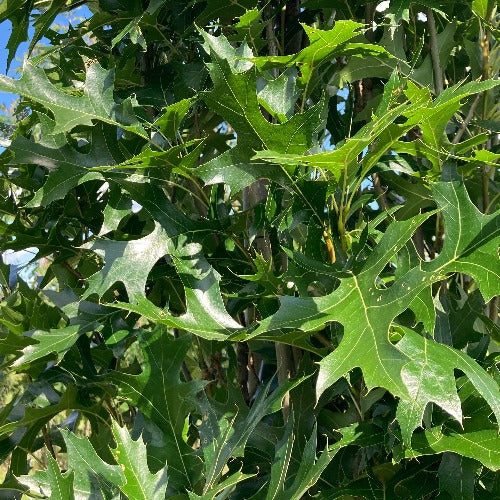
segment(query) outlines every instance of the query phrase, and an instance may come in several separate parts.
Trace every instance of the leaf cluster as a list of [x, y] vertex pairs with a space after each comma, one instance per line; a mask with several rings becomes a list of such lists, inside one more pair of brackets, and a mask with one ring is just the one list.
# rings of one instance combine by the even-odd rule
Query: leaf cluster
[[[496, 165], [498, 161], [498, 15], [494, 1], [439, 2], [432, 0], [372, 3], [364, 1], [102, 0], [98, 1], [4, 0], [0, 5], [0, 23], [10, 23], [13, 30], [5, 49], [11, 66], [23, 41], [30, 41], [19, 79], [0, 75], [0, 91], [20, 96], [14, 115], [5, 120], [0, 158], [0, 358], [3, 373], [0, 400], [0, 453], [4, 475], [0, 494], [12, 498], [246, 499], [357, 498], [491, 498], [499, 496], [500, 441], [499, 340], [498, 316], [500, 216]], [[61, 26], [61, 15], [69, 13], [73, 22]]]

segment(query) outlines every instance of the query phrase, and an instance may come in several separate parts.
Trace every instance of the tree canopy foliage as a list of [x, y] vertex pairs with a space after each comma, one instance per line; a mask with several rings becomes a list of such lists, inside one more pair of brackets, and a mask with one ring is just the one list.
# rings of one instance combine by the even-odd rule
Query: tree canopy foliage
[[[0, 455], [4, 464], [1, 497], [177, 499], [425, 498], [464, 499], [500, 497], [500, 438], [498, 291], [500, 287], [498, 156], [498, 18], [496, 2], [489, 0], [458, 1], [216, 0], [3, 0], [0, 4], [0, 30], [9, 23], [13, 29], [5, 49], [10, 66], [23, 42], [29, 42], [19, 77], [0, 76], [0, 91], [20, 96], [13, 115], [3, 120], [0, 162], [0, 355], [3, 371], [0, 419]], [[83, 7], [83, 16], [61, 24], [61, 15]]]

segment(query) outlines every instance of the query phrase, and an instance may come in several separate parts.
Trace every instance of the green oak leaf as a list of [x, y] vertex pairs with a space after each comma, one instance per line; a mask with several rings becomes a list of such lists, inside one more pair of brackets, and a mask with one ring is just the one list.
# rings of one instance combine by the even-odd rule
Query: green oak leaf
[[147, 45], [143, 36], [142, 31], [139, 25], [144, 17], [144, 14], [134, 17], [114, 38], [111, 43], [111, 47], [113, 48], [119, 43], [128, 35], [133, 43], [139, 44], [143, 50], [147, 50]]
[[61, 310], [69, 319], [69, 323], [63, 327], [45, 330], [40, 328], [24, 332], [24, 337], [29, 343], [29, 339], [37, 342], [23, 347], [20, 357], [14, 361], [12, 366], [21, 367], [45, 356], [55, 354], [60, 361], [82, 335], [92, 332], [115, 331], [124, 326], [120, 321], [116, 322], [120, 311], [84, 300], [79, 301], [77, 296], [67, 289], [63, 292], [58, 293], [50, 290], [44, 291], [44, 295], [55, 302]]
[[204, 492], [212, 490], [216, 485], [226, 465], [231, 458], [242, 454], [248, 440], [265, 416], [279, 411], [285, 394], [305, 380], [308, 377], [302, 377], [284, 383], [271, 392], [269, 383], [262, 387], [255, 399], [250, 410], [236, 406], [232, 412], [225, 411], [222, 416], [219, 416], [207, 397], [203, 395], [193, 400], [203, 417], [199, 428], [205, 462], [205, 481]]
[[30, 40], [30, 44], [28, 50], [28, 56], [31, 56], [31, 54], [36, 45], [47, 32], [50, 28], [55, 19], [62, 9], [66, 4], [65, 0], [52, 0], [48, 8], [37, 15], [33, 24], [35, 29], [33, 34]]
[[167, 486], [167, 466], [153, 474], [150, 472], [147, 461], [147, 450], [141, 436], [136, 440], [132, 439], [126, 427], [121, 427], [113, 420], [113, 435], [116, 443], [116, 447], [111, 449], [112, 453], [122, 470], [126, 480], [125, 484], [121, 485], [120, 489], [128, 498], [140, 500], [160, 499], [164, 498]]
[[472, 344], [480, 340], [482, 336], [478, 329], [474, 327], [477, 318], [482, 316], [484, 311], [485, 306], [479, 290], [475, 290], [469, 295], [462, 289], [458, 289], [460, 297], [453, 297], [451, 293], [443, 290], [434, 298], [434, 306], [436, 313], [436, 321], [434, 338], [444, 344], [450, 345], [458, 349], [463, 349], [468, 344]]
[[[334, 456], [341, 448], [351, 445], [362, 448], [382, 445], [384, 442], [384, 434], [379, 427], [367, 422], [356, 423], [338, 430], [341, 434], [342, 438], [333, 444], [328, 446], [323, 453], [327, 451]], [[322, 489], [322, 497], [327, 498], [340, 498], [346, 495], [359, 495], [362, 497], [377, 499], [381, 497], [374, 492], [375, 482], [369, 477], [367, 482], [364, 477], [360, 489], [356, 488], [351, 489], [348, 484], [345, 488], [336, 487], [333, 490], [328, 488], [331, 484], [326, 477], [320, 479], [322, 485], [326, 485]], [[294, 496], [293, 500], [299, 500], [299, 498]], [[368, 496], [369, 492], [373, 496]]]
[[235, 41], [246, 40], [249, 44], [257, 52], [261, 50], [266, 45], [267, 41], [260, 36], [266, 24], [263, 20], [264, 9], [252, 8], [246, 11], [243, 15], [239, 16], [239, 19], [237, 23], [233, 25], [236, 33], [228, 38], [231, 41]]
[[274, 461], [271, 467], [269, 486], [267, 491], [266, 500], [269, 499], [277, 498], [279, 494], [283, 492], [294, 445], [295, 437], [293, 432], [294, 422], [294, 416], [292, 411], [289, 417], [282, 436], [280, 440], [276, 445], [275, 450]]
[[192, 99], [183, 99], [166, 107], [163, 113], [159, 117], [155, 119], [154, 125], [163, 133], [166, 138], [175, 142], [177, 138], [178, 129], [181, 122], [194, 102]]
[[[64, 133], [52, 133], [55, 122], [42, 113], [38, 113], [41, 125], [41, 139], [37, 142], [18, 135], [13, 141], [11, 147], [14, 155], [8, 165], [16, 165], [35, 164], [48, 169], [48, 175], [45, 182], [26, 206], [30, 207], [47, 206], [55, 200], [63, 199], [71, 189], [85, 182], [96, 179], [105, 180], [105, 172], [132, 169], [145, 169], [155, 167], [181, 167], [190, 160], [195, 153], [196, 149], [184, 156], [185, 149], [199, 141], [193, 141], [161, 151], [153, 151], [148, 147], [138, 154], [126, 159], [116, 138], [116, 128], [103, 123], [98, 124], [90, 129], [90, 148], [88, 152], [81, 153], [68, 143]], [[109, 217], [114, 213], [106, 210], [104, 215]], [[127, 177], [125, 173], [120, 173], [121, 178]]]
[[150, 0], [149, 4], [146, 11], [148, 14], [153, 15], [166, 3], [166, 0]]
[[261, 72], [272, 68], [297, 67], [300, 71], [299, 83], [302, 88], [302, 110], [309, 97], [331, 77], [334, 58], [352, 56], [354, 60], [363, 61], [369, 57], [378, 57], [381, 64], [385, 65], [385, 59], [393, 57], [381, 44], [371, 44], [362, 35], [363, 24], [350, 20], [336, 20], [334, 25], [331, 29], [323, 30], [301, 23], [309, 42], [307, 46], [295, 54], [285, 55], [261, 56], [250, 59]]
[[[384, 140], [383, 147], [377, 147], [378, 155], [373, 152], [367, 154], [364, 161], [369, 161], [374, 164], [390, 145], [391, 141], [395, 142], [405, 131], [407, 127], [412, 128], [415, 123], [409, 119], [403, 126], [393, 123], [401, 115], [409, 114], [412, 109], [417, 109], [420, 105], [419, 100], [412, 103], [405, 102], [383, 113], [380, 117], [374, 116], [373, 120], [360, 129], [353, 137], [347, 139], [345, 143], [333, 150], [309, 155], [295, 154], [271, 150], [265, 150], [257, 151], [253, 158], [267, 162], [293, 166], [300, 165], [319, 168], [330, 171], [338, 178], [342, 172], [353, 165], [358, 169], [358, 156], [376, 139], [382, 135]], [[383, 137], [385, 132], [388, 138]]]
[[227, 493], [231, 491], [232, 487], [241, 482], [251, 478], [255, 476], [255, 474], [245, 474], [240, 471], [238, 471], [227, 478], [221, 482], [215, 485], [207, 491], [201, 495], [198, 495], [192, 492], [188, 492], [189, 498], [191, 500], [215, 500], [219, 493], [223, 492]]
[[345, 486], [328, 490], [322, 492], [324, 500], [328, 500], [356, 497], [373, 500], [377, 500], [387, 494], [385, 487], [374, 478], [369, 476], [351, 481], [347, 484]]
[[350, 40], [359, 37], [364, 24], [349, 20], [337, 20], [331, 30], [323, 30], [302, 24], [309, 41], [309, 45], [296, 54], [280, 56], [264, 56], [253, 58], [252, 61], [260, 68], [266, 69], [277, 66], [288, 66], [296, 64], [300, 66], [303, 81], [307, 82], [310, 78], [312, 72], [323, 63], [329, 61], [338, 56], [355, 55], [368, 55], [377, 54], [388, 57], [390, 55], [382, 46], [357, 42], [346, 43]]
[[[206, 310], [198, 299], [194, 290], [189, 294], [191, 299], [192, 305], [188, 304], [188, 308], [189, 312], [179, 316], [172, 315], [169, 311], [159, 308], [146, 298], [138, 296], [136, 298], [136, 303], [130, 303], [116, 302], [111, 305], [127, 311], [134, 312], [156, 323], [176, 328], [184, 329], [202, 338], [209, 340], [228, 340], [230, 335], [244, 328], [229, 317], [226, 312], [221, 310], [219, 306], [222, 304], [222, 301], [214, 306], [205, 301]], [[210, 296], [214, 296], [216, 292], [212, 293], [209, 292], [206, 299], [211, 300]]]
[[[344, 325], [344, 334], [339, 346], [330, 354], [321, 360], [316, 390], [318, 398], [330, 385], [356, 367], [361, 367], [368, 387], [383, 386], [409, 405], [424, 407], [430, 401], [429, 394], [415, 389], [415, 368], [410, 364], [406, 374], [407, 363], [425, 363], [427, 378], [442, 377], [443, 355], [450, 364], [458, 362], [456, 356], [450, 353], [442, 353], [439, 359], [427, 357], [425, 345], [413, 351], [410, 357], [400, 348], [389, 341], [388, 334], [390, 325], [395, 317], [404, 311], [421, 292], [435, 282], [444, 279], [449, 272], [462, 272], [474, 277], [485, 299], [489, 300], [497, 291], [500, 275], [500, 264], [497, 260], [486, 269], [483, 262], [495, 260], [500, 232], [500, 217], [497, 213], [487, 216], [480, 213], [470, 200], [463, 185], [456, 183], [437, 183], [433, 188], [435, 199], [444, 216], [446, 237], [442, 252], [434, 261], [426, 262], [421, 261], [386, 289], [377, 287], [377, 277], [391, 259], [407, 242], [416, 228], [433, 213], [422, 214], [405, 221], [396, 221], [391, 224], [360, 270], [340, 280], [341, 284], [334, 292], [323, 297], [300, 298], [284, 296], [280, 298], [280, 308], [274, 315], [263, 320], [251, 336], [273, 331], [301, 330], [305, 332], [313, 331], [331, 321], [338, 321]], [[494, 401], [483, 374], [479, 392], [491, 406], [500, 422], [500, 409]], [[400, 411], [406, 441], [419, 422], [405, 411]], [[441, 397], [439, 402], [455, 417], [459, 417], [455, 399], [446, 405]], [[449, 378], [445, 387], [451, 392]]]
[[490, 469], [497, 472], [500, 468], [500, 440], [497, 430], [491, 429], [474, 431], [459, 433], [445, 426], [438, 426], [414, 435], [411, 443], [411, 447], [405, 448], [401, 446], [394, 448], [394, 459], [398, 461], [404, 458], [415, 458], [425, 455], [447, 452], [453, 452], [463, 456], [477, 460]]
[[496, 259], [500, 234], [500, 211], [490, 215], [484, 215], [475, 207], [463, 185], [458, 182], [438, 183], [432, 186], [435, 201], [441, 209], [445, 222], [445, 230], [449, 236], [445, 241], [443, 249], [437, 258], [425, 265], [429, 272], [458, 272], [470, 275], [474, 278], [486, 302], [498, 293], [498, 284], [500, 280], [500, 261]]
[[[162, 189], [147, 182], [131, 182], [124, 179], [114, 178], [131, 196], [135, 200], [143, 206], [160, 225], [155, 231], [162, 235], [160, 244], [166, 249], [165, 253], [169, 255], [184, 285], [186, 312], [178, 316], [161, 309], [143, 297], [143, 289], [133, 297], [128, 296], [132, 303], [113, 303], [113, 306], [138, 313], [153, 321], [189, 331], [210, 340], [225, 340], [229, 335], [243, 328], [226, 311], [219, 287], [220, 276], [207, 260], [199, 243], [191, 241], [194, 235], [199, 238], [214, 231], [218, 226], [190, 219], [171, 204]], [[137, 266], [129, 266], [132, 273], [134, 268], [145, 281], [147, 274]]]
[[[402, 27], [395, 27], [395, 22], [391, 22], [391, 26], [385, 28], [382, 37], [378, 43], [379, 48], [384, 48], [387, 53], [378, 54], [374, 52], [362, 58], [356, 57], [351, 57], [346, 64], [334, 77], [334, 82], [340, 89], [348, 83], [353, 83], [364, 78], [389, 78], [390, 74], [395, 70], [423, 87], [433, 88], [434, 84], [431, 58], [428, 53], [418, 67], [414, 67], [418, 59], [408, 62], [403, 43], [404, 32]], [[440, 59], [444, 65], [450, 54], [450, 49], [453, 45], [453, 36], [456, 30], [456, 25], [448, 23], [445, 30], [437, 34]], [[417, 58], [421, 53], [416, 53]]]
[[296, 82], [298, 73], [294, 67], [289, 68], [276, 78], [266, 82], [262, 89], [258, 90], [258, 99], [260, 104], [272, 115], [278, 119], [280, 123], [284, 123], [292, 117], [294, 113], [294, 108], [300, 93], [296, 86]]
[[109, 187], [109, 194], [106, 206], [103, 211], [103, 221], [99, 233], [99, 237], [117, 229], [122, 219], [131, 213], [132, 205], [132, 200], [127, 196], [123, 192], [119, 186], [115, 185]]
[[[256, 92], [257, 80], [256, 68], [249, 62], [240, 60], [240, 53], [252, 52], [247, 48], [233, 49], [224, 36], [215, 37], [203, 32], [206, 50], [210, 53], [212, 60], [208, 65], [214, 88], [204, 93], [204, 99], [210, 109], [224, 118], [232, 127], [237, 135], [236, 146], [196, 169], [196, 174], [207, 184], [224, 182], [230, 186], [231, 191], [235, 193], [260, 178], [268, 178], [278, 181], [285, 182], [286, 177], [279, 167], [268, 165], [264, 162], [251, 161], [254, 152], [263, 149], [275, 150], [285, 153], [301, 155], [314, 146], [314, 136], [320, 124], [324, 105], [323, 100], [303, 113], [296, 114], [288, 120], [280, 124], [270, 123], [263, 115], [259, 107], [259, 100]], [[266, 96], [267, 103], [272, 99], [283, 99], [277, 89], [270, 89]]]
[[[394, 3], [389, 6], [385, 12], [386, 17], [391, 18], [392, 21], [397, 24], [401, 24], [401, 20], [409, 21], [409, 9], [411, 5], [417, 3], [413, 0], [400, 0]], [[430, 8], [439, 13], [446, 19], [446, 14], [439, 8], [442, 6], [441, 2], [434, 0], [420, 0], [417, 4]]]
[[[314, 428], [310, 438], [306, 442], [302, 451], [298, 469], [288, 476], [288, 471], [294, 447], [295, 437], [293, 430], [294, 420], [291, 414], [286, 425], [281, 439], [276, 445], [275, 457], [271, 469], [269, 484], [265, 498], [269, 500], [273, 499], [280, 500], [288, 499], [295, 500], [302, 498], [309, 488], [317, 482], [320, 476], [337, 452], [343, 447], [355, 442], [355, 433], [351, 433], [352, 437], [343, 438], [332, 446], [327, 446], [317, 458], [317, 427]], [[293, 478], [293, 482], [288, 481]], [[288, 483], [288, 487], [284, 486]]]
[[181, 235], [187, 236], [191, 233], [196, 233], [197, 236], [204, 236], [220, 229], [220, 225], [211, 221], [194, 220], [190, 218], [183, 212], [170, 202], [160, 184], [155, 183], [150, 181], [149, 177], [136, 174], [129, 176], [125, 176], [120, 173], [111, 172], [106, 175], [110, 180], [119, 185], [138, 203], [149, 212], [156, 222], [160, 224], [163, 229], [166, 233], [169, 239], [174, 239]]
[[417, 214], [420, 210], [435, 206], [431, 190], [421, 182], [413, 183], [399, 175], [393, 171], [386, 170], [379, 173], [384, 185], [388, 187], [399, 195], [403, 197], [406, 203], [400, 207], [396, 215], [396, 219], [403, 220]]
[[[0, 437], [6, 438], [3, 442], [2, 454], [8, 453], [12, 450], [11, 469], [12, 473], [19, 477], [24, 474], [28, 474], [28, 466], [27, 459], [29, 452], [33, 447], [38, 437], [45, 425], [49, 424], [52, 419], [63, 412], [70, 410], [77, 410], [83, 415], [92, 417], [100, 414], [101, 410], [96, 406], [85, 406], [81, 401], [81, 395], [75, 385], [69, 385], [67, 389], [57, 402], [43, 407], [27, 406], [21, 401], [12, 409], [14, 413], [10, 418], [21, 409], [25, 413], [20, 419], [11, 421], [6, 419], [0, 427]], [[16, 431], [14, 435], [11, 434]]]
[[[273, 330], [299, 329], [303, 331], [312, 331], [333, 320], [343, 323], [345, 327], [343, 340], [334, 352], [322, 360], [317, 388], [318, 396], [331, 384], [359, 363], [370, 365], [365, 374], [367, 387], [384, 386], [398, 395], [405, 390], [399, 374], [406, 358], [388, 341], [387, 334], [392, 318], [407, 307], [407, 300], [410, 295], [409, 285], [402, 279], [387, 290], [377, 288], [374, 281], [388, 261], [406, 242], [414, 231], [431, 214], [425, 214], [406, 221], [392, 223], [361, 270], [355, 275], [351, 272], [349, 277], [341, 278], [341, 285], [332, 293], [324, 297], [298, 298], [286, 296], [280, 297], [281, 306], [277, 313], [263, 320], [252, 335], [257, 336], [262, 333]], [[400, 298], [396, 297], [394, 286], [399, 290]], [[357, 319], [356, 323], [349, 320], [354, 314]], [[419, 284], [422, 289], [427, 284]], [[335, 358], [336, 366], [331, 360]]]
[[58, 403], [54, 405], [50, 405], [42, 408], [27, 408], [23, 417], [16, 421], [11, 421], [5, 420], [0, 427], [0, 437], [4, 437], [18, 428], [23, 427], [30, 430], [30, 432], [35, 431], [35, 436], [49, 420], [62, 411], [72, 408], [84, 409], [77, 401], [77, 391], [75, 386], [73, 386], [65, 392]]
[[97, 239], [87, 246], [82, 247], [91, 250], [103, 259], [104, 263], [102, 268], [88, 279], [88, 287], [82, 298], [87, 298], [95, 293], [100, 297], [115, 283], [120, 282], [125, 286], [131, 302], [136, 300], [136, 296], [144, 295], [145, 287], [149, 272], [160, 258], [168, 254], [172, 244], [166, 233], [157, 223], [155, 229], [148, 235], [136, 240], [124, 241], [109, 240], [102, 238]]
[[462, 371], [488, 403], [498, 420], [500, 413], [500, 394], [497, 383], [476, 361], [466, 354], [449, 346], [424, 338], [413, 331], [405, 328], [405, 334], [403, 338], [397, 345], [398, 349], [406, 355], [410, 360], [402, 369], [402, 377], [412, 398], [401, 400], [398, 406], [397, 415], [404, 441], [410, 443], [413, 429], [419, 426], [423, 418], [426, 402], [433, 402], [437, 404], [460, 422], [462, 421], [462, 412], [460, 400], [457, 394], [454, 370], [458, 369]]
[[69, 190], [84, 182], [96, 179], [104, 179], [100, 173], [89, 170], [94, 167], [119, 163], [122, 158], [116, 142], [116, 130], [103, 124], [97, 125], [91, 129], [90, 151], [86, 153], [81, 153], [67, 143], [65, 135], [61, 133], [49, 135], [47, 132], [53, 128], [54, 122], [44, 114], [39, 113], [42, 128], [41, 141], [35, 142], [18, 135], [11, 145], [15, 157], [10, 161], [10, 165], [18, 165], [33, 164], [45, 167], [48, 171], [48, 177], [43, 185], [27, 205], [29, 207], [46, 206], [56, 200], [64, 198]]
[[8, 52], [6, 64], [6, 72], [8, 71], [20, 44], [28, 40], [28, 33], [30, 12], [33, 6], [34, 0], [3, 0], [0, 5], [0, 23], [2, 23], [8, 19], [12, 25], [12, 30], [6, 46]]
[[264, 287], [266, 294], [271, 294], [276, 292], [282, 284], [282, 280], [278, 277], [276, 277], [273, 271], [273, 262], [271, 257], [267, 262], [261, 254], [257, 254], [253, 262], [257, 273], [250, 275], [238, 275], [241, 279], [252, 282], [257, 282]]
[[[311, 486], [320, 481], [320, 485], [331, 485], [326, 478], [321, 478], [321, 475], [336, 454], [343, 448], [351, 445], [363, 448], [373, 446], [381, 445], [384, 441], [384, 435], [379, 428], [372, 424], [366, 423], [356, 423], [346, 427], [342, 428], [337, 431], [343, 436], [339, 441], [325, 447], [319, 456], [316, 456], [317, 440], [317, 433], [314, 431], [301, 452], [301, 461], [293, 482], [287, 489], [275, 498], [282, 500], [300, 500]], [[325, 495], [325, 498], [337, 498], [329, 495]], [[321, 494], [325, 493], [324, 488]]]
[[22, 354], [13, 364], [14, 367], [19, 367], [51, 354], [56, 353], [59, 358], [62, 358], [67, 351], [71, 348], [82, 334], [92, 331], [99, 331], [100, 328], [97, 323], [89, 324], [84, 328], [77, 324], [71, 325], [61, 328], [57, 328], [46, 331], [38, 330], [32, 332], [30, 338], [38, 342], [27, 346], [22, 349]]
[[[328, 170], [337, 177], [351, 166], [358, 168], [358, 158], [366, 148], [370, 148], [362, 161], [363, 173], [367, 173], [390, 147], [399, 153], [411, 151], [418, 156], [419, 144], [423, 147], [425, 152], [431, 152], [430, 160], [437, 164], [442, 155], [447, 156], [451, 154], [446, 149], [447, 139], [443, 139], [444, 129], [451, 116], [459, 107], [462, 99], [497, 86], [499, 82], [492, 79], [480, 82], [470, 82], [464, 85], [458, 84], [448, 88], [433, 101], [427, 89], [420, 89], [410, 82], [405, 93], [409, 100], [390, 108], [392, 91], [389, 82], [383, 97], [384, 106], [377, 110], [376, 115], [352, 137], [348, 139], [336, 149], [311, 155], [303, 155], [277, 150], [260, 150], [252, 158], [282, 165], [300, 165]], [[417, 125], [423, 128], [426, 141], [398, 142], [400, 137]], [[393, 122], [400, 117], [405, 117], [406, 121], [402, 124]], [[394, 72], [391, 80], [396, 77]]]
[[[458, 153], [457, 146], [450, 143], [446, 134], [446, 127], [455, 113], [460, 109], [461, 101], [469, 96], [492, 89], [500, 83], [494, 80], [480, 81], [474, 81], [463, 85], [459, 83], [444, 90], [436, 99], [432, 100], [430, 92], [426, 90], [425, 103], [417, 113], [420, 115], [418, 121], [422, 134], [411, 146], [415, 148], [416, 156], [420, 156], [418, 152], [420, 148], [427, 158], [437, 170], [454, 150]], [[424, 95], [424, 89], [416, 89], [410, 81], [407, 93]], [[404, 150], [405, 144], [396, 143], [395, 151]]]
[[118, 488], [127, 481], [120, 465], [112, 465], [105, 462], [98, 455], [87, 437], [78, 437], [73, 433], [64, 429], [60, 429], [66, 445], [68, 461], [68, 468], [74, 472], [74, 484], [73, 484], [75, 499], [86, 499], [90, 498], [103, 499], [108, 499], [111, 492], [116, 492]]
[[477, 470], [480, 465], [478, 461], [452, 453], [444, 453], [438, 471], [440, 488], [450, 494], [453, 500], [460, 500], [464, 498], [474, 498], [474, 489], [475, 475]]
[[266, 499], [287, 500], [299, 500], [303, 498], [309, 488], [316, 484], [323, 472], [330, 463], [332, 459], [341, 448], [353, 442], [349, 438], [343, 439], [331, 446], [326, 446], [321, 453], [317, 456], [317, 428], [315, 426], [311, 435], [307, 441], [302, 451], [300, 464], [294, 478], [293, 483], [289, 486], [274, 492], [271, 490], [272, 482], [271, 478], [270, 488], [267, 495]]
[[51, 500], [75, 500], [73, 482], [74, 484], [74, 472], [70, 470], [64, 473], [61, 472], [57, 463], [50, 453], [46, 452], [47, 469], [42, 471], [38, 470], [32, 475], [28, 476], [22, 476], [18, 478], [21, 483], [40, 493], [50, 497]]
[[[120, 172], [122, 179], [127, 176], [126, 170], [135, 170], [153, 168], [176, 168], [183, 169], [190, 166], [196, 161], [198, 152], [204, 142], [196, 139], [161, 151], [154, 150], [148, 147], [141, 152], [119, 163], [104, 164], [99, 166], [91, 167], [91, 171], [106, 172]], [[187, 155], [185, 150], [196, 143], [197, 147], [193, 148]]]
[[[409, 304], [409, 309], [413, 310], [416, 322], [422, 322], [427, 332], [433, 335], [435, 330], [436, 316], [435, 306], [432, 294], [432, 287], [423, 289]], [[395, 273], [395, 278], [398, 279], [406, 274], [409, 270], [418, 265], [420, 258], [412, 242], [408, 242], [406, 246], [401, 249], [397, 257], [397, 267]]]
[[221, 183], [227, 184], [230, 188], [232, 193], [237, 193], [254, 182], [259, 179], [270, 179], [282, 185], [287, 185], [287, 176], [278, 168], [274, 167], [263, 161], [252, 161], [253, 154], [243, 152], [236, 146], [197, 168], [195, 174], [201, 178], [206, 185], [211, 185]]
[[84, 125], [93, 126], [93, 120], [102, 121], [131, 131], [147, 139], [145, 131], [133, 113], [131, 99], [118, 104], [114, 101], [113, 91], [114, 75], [113, 70], [105, 70], [97, 62], [90, 64], [87, 70], [83, 96], [69, 94], [60, 90], [50, 82], [43, 69], [35, 67], [29, 60], [24, 64], [21, 79], [15, 80], [0, 74], [0, 91], [17, 94], [30, 99], [44, 106], [52, 112], [55, 121], [54, 134], [68, 132], [78, 125]]
[[191, 488], [197, 479], [201, 463], [197, 460], [194, 450], [184, 441], [183, 434], [185, 420], [193, 408], [190, 400], [204, 387], [204, 382], [200, 381], [181, 382], [180, 377], [181, 366], [187, 352], [191, 345], [191, 336], [184, 336], [175, 340], [163, 328], [159, 327], [152, 332], [145, 333], [140, 340], [140, 345], [145, 357], [144, 369], [138, 376], [117, 372], [110, 372], [105, 378], [118, 386], [118, 396], [135, 406], [163, 431], [168, 464], [169, 483], [175, 488], [179, 486]]
[[495, 2], [492, 0], [473, 0], [471, 5], [473, 13], [478, 16], [487, 21], [488, 21], [493, 10], [495, 6]]
[[203, 3], [206, 4], [203, 10], [196, 19], [196, 23], [199, 25], [203, 25], [214, 19], [220, 19], [222, 22], [227, 21], [232, 21], [236, 18], [245, 14], [246, 11], [255, 7], [255, 1], [251, 0], [240, 0], [237, 2], [227, 2], [227, 0], [209, 0]]

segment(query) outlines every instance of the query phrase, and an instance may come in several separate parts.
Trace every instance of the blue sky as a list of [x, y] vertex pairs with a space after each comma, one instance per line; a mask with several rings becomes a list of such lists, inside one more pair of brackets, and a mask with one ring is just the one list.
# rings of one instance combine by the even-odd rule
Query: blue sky
[[[8, 53], [6, 46], [12, 31], [12, 27], [10, 21], [5, 21], [0, 24], [0, 73], [4, 75], [6, 74], [6, 66]], [[0, 92], [0, 103], [9, 105], [15, 97], [11, 94]], [[15, 68], [20, 66], [20, 62], [16, 59], [11, 63], [11, 68], [8, 73], [8, 76], [13, 77], [15, 76]], [[27, 50], [28, 42], [24, 42], [20, 47], [16, 55], [20, 56]], [[32, 34], [33, 30], [30, 26], [30, 37]]]

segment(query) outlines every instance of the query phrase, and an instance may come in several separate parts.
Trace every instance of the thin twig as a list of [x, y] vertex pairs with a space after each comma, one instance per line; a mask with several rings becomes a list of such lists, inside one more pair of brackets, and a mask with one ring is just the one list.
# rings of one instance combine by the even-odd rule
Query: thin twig
[[[276, 341], [275, 346], [277, 365], [277, 376], [279, 385], [286, 383], [286, 381], [295, 376], [295, 364], [291, 346]], [[283, 400], [282, 411], [284, 421], [287, 421], [290, 414], [290, 394], [286, 393]]]
[[484, 214], [487, 215], [493, 206], [500, 196], [500, 193], [497, 193], [491, 200], [484, 210]]
[[457, 144], [460, 140], [464, 133], [467, 127], [474, 115], [475, 110], [483, 93], [478, 93], [469, 110], [469, 111], [459, 129], [452, 140], [452, 144]]
[[313, 335], [319, 342], [331, 351], [333, 351], [335, 348], [331, 341], [324, 336], [324, 335], [319, 332], [315, 332]]
[[374, 187], [375, 192], [378, 196], [377, 200], [384, 211], [389, 210], [389, 205], [386, 196], [386, 190], [384, 190], [381, 184], [380, 178], [377, 173], [372, 173], [372, 180]]
[[237, 381], [241, 391], [244, 399], [247, 405], [248, 405], [250, 401], [250, 397], [248, 387], [248, 378], [249, 372], [248, 368], [249, 362], [249, 350], [247, 342], [240, 342], [236, 344], [237, 366]]
[[488, 307], [489, 307], [488, 311], [490, 320], [494, 323], [496, 324], [498, 321], [498, 296], [494, 296], [490, 301]]
[[43, 436], [45, 444], [48, 450], [54, 459], [56, 459], [56, 456], [51, 440], [48, 426], [49, 425], [45, 424], [42, 429]]

